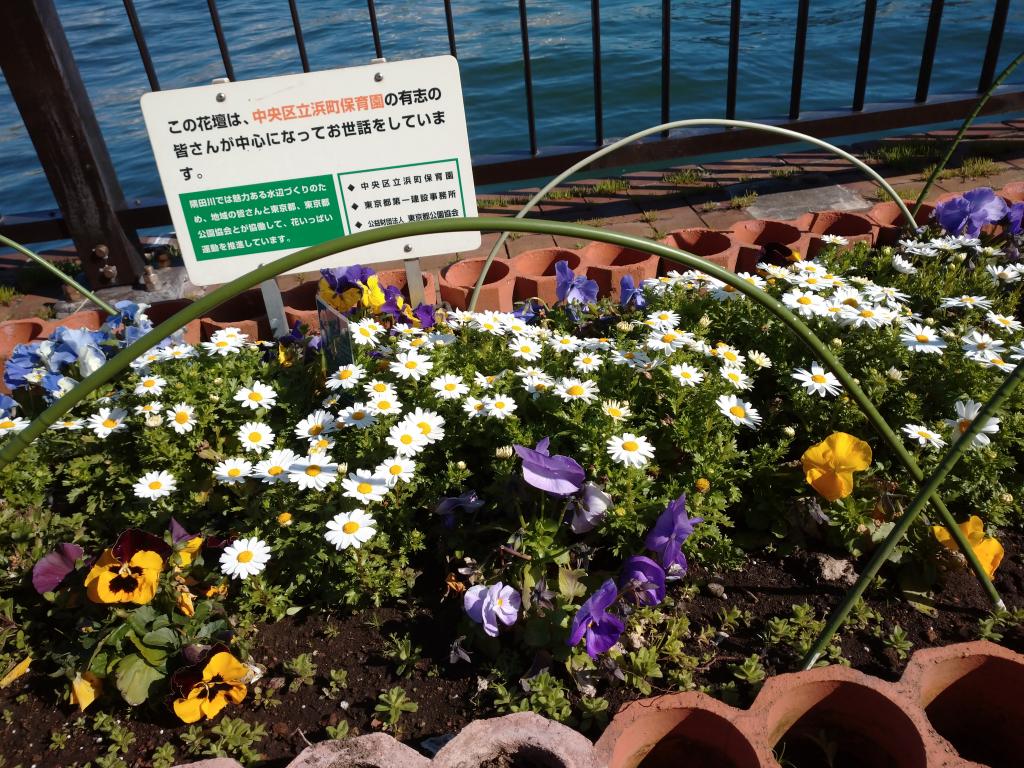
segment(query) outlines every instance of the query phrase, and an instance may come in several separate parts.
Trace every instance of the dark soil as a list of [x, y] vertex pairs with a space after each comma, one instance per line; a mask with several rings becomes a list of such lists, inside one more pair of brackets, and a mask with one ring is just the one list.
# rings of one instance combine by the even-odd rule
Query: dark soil
[[[252, 660], [267, 668], [258, 685], [281, 703], [257, 706], [253, 690], [242, 706], [227, 708], [226, 715], [264, 726], [267, 736], [253, 747], [265, 756], [264, 767], [283, 766], [308, 744], [328, 738], [325, 728], [346, 721], [353, 735], [382, 729], [373, 709], [379, 694], [398, 685], [419, 708], [401, 718], [399, 738], [428, 753], [439, 747], [436, 738], [457, 731], [473, 718], [494, 716], [487, 692], [477, 696], [477, 673], [487, 671], [466, 663], [449, 664], [449, 652], [455, 625], [420, 612], [413, 617], [394, 609], [379, 609], [338, 617], [296, 617], [261, 627], [253, 643]], [[770, 675], [797, 670], [800, 662], [793, 653], [766, 646], [763, 636], [768, 619], [791, 616], [793, 604], [809, 603], [821, 620], [840, 600], [846, 588], [822, 581], [816, 561], [804, 552], [784, 557], [750, 557], [742, 571], [715, 575], [695, 566], [685, 582], [701, 586], [698, 596], [679, 604], [689, 617], [695, 634], [705, 624], [720, 626], [720, 610], [735, 607], [751, 613], [752, 619], [719, 639], [716, 659], [695, 675], [696, 685], [713, 687], [736, 681], [730, 668], [756, 652]], [[106, 754], [110, 741], [93, 730], [91, 717], [75, 725], [81, 716], [62, 698], [66, 682], [31, 673], [0, 693], [0, 754], [4, 768], [84, 765]], [[965, 568], [947, 573], [944, 587], [936, 594], [937, 617], [927, 617], [890, 592], [869, 592], [868, 604], [883, 614], [886, 632], [897, 623], [917, 649], [977, 639], [979, 620], [989, 613], [987, 597]], [[122, 759], [133, 768], [152, 765], [152, 752], [167, 741], [175, 745], [177, 763], [201, 757], [188, 755], [180, 737], [187, 730], [167, 707], [113, 709], [110, 697], [89, 710], [112, 712], [136, 737]], [[867, 630], [845, 631], [841, 651], [853, 667], [888, 680], [898, 679], [905, 664]], [[1002, 537], [1007, 554], [994, 582], [1009, 607], [1024, 607], [1024, 534], [1010, 533]], [[389, 635], [409, 633], [423, 655], [404, 678], [395, 673], [395, 663], [382, 655]], [[282, 665], [302, 653], [313, 653], [317, 671], [313, 685], [291, 685], [295, 679]], [[332, 669], [348, 670], [347, 684], [338, 698], [326, 695]], [[1024, 629], [1016, 627], [1004, 631], [1001, 644], [1024, 653]], [[636, 692], [621, 686], [606, 694], [613, 708], [636, 696]], [[742, 682], [731, 693], [732, 703], [745, 706], [756, 691]], [[51, 733], [69, 734], [63, 748], [51, 749]], [[795, 738], [787, 760], [807, 750]], [[724, 586], [724, 596], [718, 597], [708, 590], [709, 582]], [[655, 687], [652, 695], [669, 692]]]

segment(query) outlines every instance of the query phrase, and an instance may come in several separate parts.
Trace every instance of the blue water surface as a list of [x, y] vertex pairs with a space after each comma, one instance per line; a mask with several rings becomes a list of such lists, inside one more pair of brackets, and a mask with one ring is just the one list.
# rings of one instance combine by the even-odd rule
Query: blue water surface
[[[163, 194], [139, 109], [139, 97], [150, 88], [120, 0], [57, 0], [57, 6], [126, 195], [131, 198]], [[452, 0], [473, 157], [529, 151], [517, 0]], [[587, 0], [530, 0], [528, 7], [538, 142], [542, 149], [594, 143], [591, 5]], [[601, 3], [604, 122], [605, 138], [619, 137], [660, 122], [661, 55], [661, 3], [657, 0], [605, 0]], [[726, 0], [674, 0], [671, 4], [671, 118], [724, 117], [730, 5]], [[737, 118], [778, 120], [788, 112], [797, 5], [796, 0], [747, 0], [742, 6]], [[206, 0], [135, 0], [162, 89], [201, 85], [225, 74]], [[803, 112], [846, 109], [851, 104], [864, 4], [843, 0], [811, 0], [802, 104]], [[237, 80], [301, 72], [287, 0], [219, 0], [218, 5]], [[911, 101], [914, 97], [930, 2], [923, 0], [878, 0], [867, 103]], [[946, 0], [930, 94], [971, 94], [976, 89], [995, 5], [994, 0]], [[311, 67], [318, 70], [365, 64], [375, 55], [366, 4], [362, 0], [297, 0]], [[13, 213], [52, 207], [56, 205], [6, 84], [0, 77], [0, 212]], [[385, 57], [403, 59], [449, 53], [442, 0], [379, 0], [376, 4]], [[1024, 47], [1024, 0], [1011, 0], [997, 73]], [[1008, 82], [1024, 84], [1024, 66]]]

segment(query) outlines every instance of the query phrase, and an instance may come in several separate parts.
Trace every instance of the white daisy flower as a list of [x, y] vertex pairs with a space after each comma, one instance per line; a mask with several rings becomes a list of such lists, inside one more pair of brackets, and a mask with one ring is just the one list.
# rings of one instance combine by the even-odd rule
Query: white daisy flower
[[167, 359], [166, 354], [166, 350], [154, 350], [143, 354], [131, 361], [130, 366], [134, 371], [141, 373], [147, 370], [151, 364]]
[[137, 480], [133, 487], [134, 494], [139, 498], [153, 500], [167, 496], [176, 489], [176, 481], [173, 475], [165, 471], [150, 471]]
[[147, 415], [152, 414], [159, 414], [163, 409], [162, 403], [158, 401], [148, 401], [150, 402], [143, 403], [134, 407], [134, 413]]
[[554, 390], [554, 394], [566, 402], [573, 401], [592, 402], [597, 397], [597, 386], [596, 382], [589, 380], [582, 380], [575, 378], [564, 378], [559, 381]]
[[806, 390], [808, 394], [816, 394], [822, 397], [839, 394], [842, 388], [837, 378], [831, 372], [827, 371], [818, 363], [812, 363], [810, 370], [797, 368], [791, 377], [798, 381]]
[[447, 400], [458, 399], [468, 393], [469, 389], [461, 376], [447, 374], [436, 378], [430, 382], [430, 386], [435, 392], [435, 396], [441, 399]]
[[243, 339], [221, 337], [221, 338], [200, 343], [209, 356], [225, 356], [238, 353], [244, 345]]
[[510, 341], [508, 347], [511, 352], [513, 357], [530, 362], [540, 359], [542, 352], [542, 346], [537, 342], [532, 339], [521, 337], [516, 337]]
[[739, 351], [732, 347], [723, 343], [719, 343], [713, 348], [709, 349], [708, 356], [718, 359], [726, 366], [740, 367], [746, 362], [745, 358]]
[[401, 455], [397, 455], [379, 464], [375, 471], [375, 474], [385, 479], [389, 487], [394, 487], [399, 482], [409, 482], [415, 475], [415, 462], [408, 458]]
[[485, 311], [478, 314], [474, 319], [474, 327], [477, 329], [493, 335], [501, 335], [505, 332], [505, 327], [500, 313], [492, 311]]
[[573, 352], [583, 346], [583, 340], [568, 334], [559, 334], [553, 336], [549, 339], [548, 344], [552, 349], [565, 352]]
[[390, 446], [401, 456], [413, 456], [422, 451], [429, 443], [427, 438], [416, 425], [405, 421], [392, 426], [385, 441]]
[[655, 331], [648, 337], [645, 343], [647, 348], [668, 354], [684, 347], [686, 339], [685, 334], [673, 328], [664, 328]]
[[301, 491], [311, 489], [319, 491], [324, 490], [338, 478], [338, 464], [332, 462], [328, 455], [316, 453], [312, 453], [296, 459], [288, 466], [288, 481], [297, 485]]
[[[981, 411], [982, 404], [969, 399], [965, 401], [959, 401], [955, 402], [956, 419], [945, 419], [946, 425], [951, 428], [954, 439], [966, 432]], [[1000, 419], [996, 417], [989, 417], [980, 431], [973, 439], [970, 447], [976, 449], [989, 445], [991, 440], [987, 435], [999, 433]]]
[[650, 359], [648, 355], [640, 350], [629, 350], [613, 349], [610, 359], [612, 363], [619, 365], [625, 365], [633, 367], [641, 366], [645, 366], [650, 363]]
[[328, 389], [333, 391], [339, 389], [349, 390], [355, 387], [365, 374], [365, 370], [362, 365], [352, 364], [341, 366], [332, 373], [325, 383]]
[[403, 380], [410, 379], [418, 381], [432, 369], [433, 363], [429, 358], [414, 350], [399, 353], [389, 367], [392, 373]]
[[149, 375], [141, 378], [134, 390], [134, 394], [139, 395], [150, 395], [157, 396], [161, 394], [167, 382], [162, 377]]
[[327, 453], [335, 447], [336, 441], [328, 436], [320, 435], [309, 440], [309, 454], [323, 454]]
[[214, 468], [214, 475], [221, 482], [229, 485], [234, 484], [243, 483], [246, 477], [251, 475], [253, 467], [249, 461], [241, 458], [229, 458], [217, 464]]
[[937, 449], [943, 447], [946, 443], [938, 433], [933, 431], [922, 425], [908, 424], [901, 429], [913, 440], [917, 440], [919, 445]]
[[800, 315], [809, 318], [822, 314], [824, 307], [824, 299], [817, 294], [811, 291], [803, 291], [795, 289], [788, 292], [782, 296], [783, 304], [792, 309]]
[[275, 437], [274, 433], [267, 425], [257, 422], [247, 422], [241, 426], [237, 434], [239, 440], [242, 446], [243, 450], [261, 452], [271, 447]]
[[923, 324], [908, 323], [900, 337], [907, 349], [917, 352], [936, 354], [942, 354], [942, 350], [948, 345], [934, 330]]
[[806, 291], [816, 292], [825, 290], [832, 287], [832, 281], [818, 274], [804, 272], [791, 275], [787, 278], [787, 281]]
[[484, 398], [483, 408], [486, 416], [499, 419], [504, 419], [512, 415], [517, 408], [517, 405], [513, 399], [506, 395], [502, 394], [495, 394], [493, 397], [489, 396]]
[[521, 385], [524, 390], [536, 397], [543, 393], [552, 389], [554, 385], [554, 379], [543, 372], [537, 375], [531, 375], [524, 378]]
[[890, 286], [872, 285], [865, 288], [865, 294], [872, 302], [888, 304], [891, 307], [896, 307], [907, 302], [910, 298], [908, 294]]
[[344, 496], [363, 503], [379, 501], [386, 495], [389, 489], [386, 479], [368, 471], [359, 470], [349, 474], [347, 478], [342, 481], [342, 485], [345, 490]]
[[413, 426], [420, 431], [429, 443], [434, 443], [443, 439], [445, 435], [444, 425], [445, 421], [440, 415], [435, 412], [416, 407], [412, 412], [406, 414], [403, 421]]
[[273, 450], [267, 457], [256, 464], [253, 469], [253, 475], [266, 484], [276, 484], [287, 479], [289, 469], [300, 457], [289, 449]]
[[220, 566], [222, 573], [232, 578], [237, 578], [244, 580], [251, 576], [261, 573], [269, 562], [271, 551], [269, 546], [258, 538], [253, 537], [239, 539], [233, 542], [225, 548], [220, 557]]
[[992, 280], [996, 285], [1009, 284], [1020, 281], [1022, 277], [1021, 269], [1018, 265], [1010, 264], [1005, 265], [990, 265], [986, 266], [986, 270], [989, 274]]
[[[53, 424], [50, 428], [54, 430], [60, 430], [77, 431], [83, 429], [83, 424], [82, 419], [66, 416]], [[0, 419], [0, 435], [5, 428], [2, 426], [12, 419]], [[5, 429], [10, 430], [13, 429], [9, 424]], [[28, 422], [22, 419], [26, 427]]]
[[339, 551], [349, 548], [357, 549], [375, 535], [376, 531], [374, 518], [361, 509], [356, 509], [349, 512], [342, 512], [336, 515], [327, 525], [326, 540], [335, 546]]
[[376, 415], [371, 409], [369, 403], [354, 403], [353, 405], [340, 411], [337, 418], [346, 426], [353, 426], [362, 429], [368, 428], [376, 423]]
[[577, 370], [586, 373], [592, 372], [601, 367], [604, 358], [592, 352], [586, 351], [577, 355], [573, 362], [573, 367]]
[[840, 314], [840, 319], [844, 325], [857, 328], [864, 327], [875, 329], [880, 328], [893, 322], [895, 315], [892, 310], [878, 305], [863, 304], [858, 307], [854, 307], [844, 304]]
[[748, 356], [751, 362], [755, 364], [759, 368], [766, 369], [772, 367], [772, 362], [769, 356], [762, 352], [755, 350], [748, 350]]
[[595, 338], [589, 338], [585, 340], [584, 349], [591, 351], [606, 351], [611, 349], [615, 346], [613, 340], [607, 337], [599, 337]]
[[988, 312], [986, 316], [988, 320], [994, 324], [999, 326], [1004, 329], [1013, 332], [1017, 332], [1024, 329], [1024, 325], [1014, 317], [1004, 315], [992, 312]]
[[984, 367], [995, 368], [1002, 371], [1009, 372], [1015, 369], [1016, 365], [1008, 362], [1000, 355], [996, 353], [989, 353], [971, 357], [975, 361], [981, 363]]
[[401, 414], [402, 403], [396, 398], [390, 397], [386, 395], [372, 397], [367, 404], [371, 411], [380, 416], [386, 416]]
[[746, 426], [752, 429], [756, 429], [763, 419], [751, 404], [739, 399], [734, 395], [722, 395], [715, 401], [721, 412], [730, 419], [735, 426]]
[[160, 354], [160, 358], [164, 360], [178, 360], [191, 358], [197, 356], [197, 350], [191, 345], [187, 344], [171, 345], [163, 349]]
[[894, 270], [902, 274], [911, 275], [917, 273], [917, 269], [913, 263], [903, 258], [899, 254], [894, 254], [891, 259], [891, 263]]
[[350, 332], [352, 340], [357, 344], [363, 346], [375, 346], [377, 342], [377, 335], [384, 331], [381, 325], [371, 318], [366, 319], [350, 324]]
[[646, 464], [654, 455], [654, 449], [646, 437], [636, 435], [632, 433], [625, 433], [620, 436], [613, 436], [606, 441], [606, 450], [612, 460], [628, 467], [640, 467]]
[[962, 295], [957, 297], [944, 298], [941, 303], [941, 308], [962, 308], [960, 307], [970, 308], [991, 309], [991, 302], [987, 297], [981, 296]]
[[478, 371], [474, 375], [474, 384], [483, 389], [490, 389], [502, 374], [488, 375]]
[[471, 396], [467, 396], [463, 402], [463, 409], [469, 418], [485, 415], [485, 403], [481, 400]]
[[328, 434], [333, 433], [336, 429], [336, 423], [334, 417], [327, 411], [318, 409], [299, 422], [292, 431], [297, 437], [304, 438], [314, 438], [324, 434]]
[[393, 399], [397, 398], [397, 391], [392, 384], [379, 380], [375, 379], [366, 383], [363, 388], [368, 397], [372, 398], [377, 397], [385, 397]]
[[990, 354], [1002, 354], [1004, 350], [1004, 342], [976, 329], [972, 329], [969, 333], [962, 338], [962, 347], [966, 356], [973, 358], [980, 356], [986, 356]]
[[846, 246], [850, 243], [845, 237], [837, 235], [825, 234], [820, 236], [822, 243], [832, 245]]
[[253, 382], [250, 387], [244, 387], [234, 394], [233, 399], [244, 407], [254, 410], [260, 408], [270, 408], [276, 403], [277, 393], [273, 388], [257, 380]]
[[655, 310], [648, 314], [646, 320], [650, 323], [652, 327], [659, 329], [665, 329], [674, 328], [678, 325], [680, 318], [678, 314], [670, 310]]
[[721, 368], [719, 372], [721, 377], [727, 381], [734, 387], [739, 390], [745, 390], [751, 388], [750, 378], [739, 368], [730, 365], [726, 365]]
[[602, 402], [602, 412], [617, 422], [628, 418], [631, 414], [631, 410], [627, 402], [613, 400], [606, 400]]
[[[98, 438], [105, 438], [114, 432], [122, 430], [125, 426], [124, 421], [128, 414], [126, 410], [118, 408], [101, 408], [98, 412], [87, 419], [86, 426], [93, 431]], [[15, 427], [8, 427], [8, 431], [15, 430]]]

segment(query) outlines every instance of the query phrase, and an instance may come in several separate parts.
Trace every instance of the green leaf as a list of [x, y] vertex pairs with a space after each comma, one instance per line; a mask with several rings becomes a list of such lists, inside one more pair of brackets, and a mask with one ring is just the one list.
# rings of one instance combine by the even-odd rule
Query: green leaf
[[149, 630], [149, 625], [158, 617], [156, 612], [150, 605], [144, 605], [130, 613], [127, 620], [131, 628], [137, 635], [142, 636], [146, 634]]
[[576, 597], [580, 597], [586, 594], [586, 588], [579, 579], [587, 572], [581, 569], [573, 570], [565, 568], [559, 568], [558, 577], [558, 584], [559, 592], [566, 600], [571, 601]]
[[157, 681], [162, 680], [165, 676], [161, 671], [146, 663], [144, 659], [136, 654], [130, 654], [122, 659], [117, 667], [116, 684], [124, 699], [129, 705], [138, 706], [147, 700], [151, 686]]
[[143, 636], [142, 641], [145, 645], [158, 648], [175, 649], [179, 646], [179, 637], [176, 631], [170, 627], [164, 627], [147, 633]]
[[151, 647], [144, 644], [135, 633], [129, 633], [128, 638], [133, 644], [144, 659], [150, 664], [155, 666], [162, 665], [165, 661], [167, 657], [167, 651], [161, 648]]

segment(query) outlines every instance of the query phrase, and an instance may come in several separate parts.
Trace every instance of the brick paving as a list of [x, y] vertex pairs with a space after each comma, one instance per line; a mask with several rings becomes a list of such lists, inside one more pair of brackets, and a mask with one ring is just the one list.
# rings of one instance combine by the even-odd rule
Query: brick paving
[[[876, 185], [843, 160], [819, 149], [693, 164], [668, 164], [662, 169], [632, 171], [620, 176], [596, 175], [566, 183], [539, 204], [529, 217], [581, 223], [657, 240], [675, 229], [697, 227], [726, 230], [736, 222], [774, 212], [795, 214], [799, 211], [830, 207], [864, 211], [880, 199]], [[1008, 120], [972, 126], [950, 164], [955, 170], [966, 157], [986, 157], [992, 160], [991, 174], [967, 180], [954, 173], [934, 184], [929, 199], [986, 185], [997, 189], [1008, 183], [1024, 180], [1024, 120]], [[867, 161], [902, 195], [916, 195], [924, 185], [924, 168], [935, 160], [880, 162], [879, 154], [902, 144], [932, 148], [935, 156], [941, 155], [956, 130], [936, 130], [854, 145], [846, 148]], [[0, 306], [0, 320], [51, 313], [53, 304], [61, 298], [59, 286], [30, 286], [7, 307]], [[514, 216], [539, 187], [512, 187], [508, 192], [478, 195], [480, 216]], [[529, 249], [558, 246], [572, 248], [582, 245], [576, 239], [530, 234], [510, 236], [499, 251], [499, 257], [508, 258]], [[472, 252], [429, 257], [421, 261], [423, 270], [436, 272], [458, 258], [485, 257], [499, 235], [485, 232], [481, 246]], [[25, 261], [18, 253], [0, 251], [0, 284], [16, 285]], [[46, 253], [55, 260], [73, 258], [71, 246]], [[291, 287], [311, 274], [278, 278], [283, 289]], [[382, 269], [401, 267], [401, 261], [378, 265]], [[192, 285], [188, 290], [195, 295], [204, 291]]]

